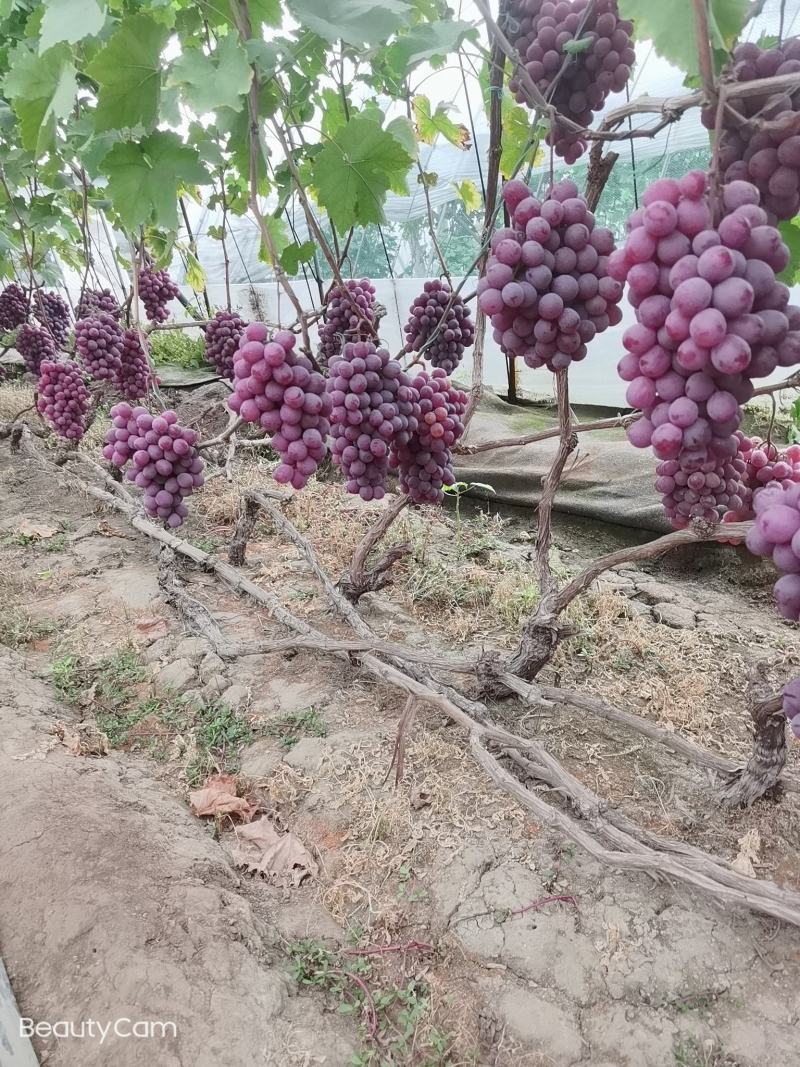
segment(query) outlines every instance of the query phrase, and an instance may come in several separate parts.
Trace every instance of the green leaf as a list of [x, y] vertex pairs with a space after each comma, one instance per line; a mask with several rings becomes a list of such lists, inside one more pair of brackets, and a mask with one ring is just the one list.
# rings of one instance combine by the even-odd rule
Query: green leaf
[[778, 276], [779, 280], [789, 285], [799, 284], [800, 278], [800, 216], [796, 216], [791, 220], [778, 222], [778, 229], [790, 252], [790, 260], [787, 266]]
[[106, 19], [105, 7], [96, 0], [49, 0], [44, 9], [39, 40], [39, 52], [42, 53], [51, 47], [62, 42], [75, 43], [87, 37], [97, 35], [102, 29]]
[[39, 55], [23, 43], [16, 48], [11, 57], [11, 66], [4, 83], [4, 91], [10, 100], [19, 120], [21, 141], [24, 148], [42, 154], [53, 146], [57, 122], [66, 118], [71, 111], [77, 90], [76, 72], [72, 62], [72, 51], [65, 42]]
[[385, 43], [389, 37], [413, 18], [413, 9], [408, 0], [344, 0], [288, 0], [288, 8], [304, 29], [312, 30], [330, 43], [342, 40], [351, 45], [379, 45]]
[[439, 175], [435, 172], [422, 170], [417, 177], [417, 183], [425, 187], [431, 187], [437, 185], [439, 180]]
[[[265, 217], [265, 224], [275, 247], [275, 251], [279, 260], [284, 251], [290, 243], [286, 223], [283, 218], [271, 215]], [[275, 260], [268, 245], [262, 240], [259, 252], [259, 260], [275, 266]]]
[[341, 93], [329, 87], [323, 89], [321, 93], [322, 107], [321, 129], [324, 136], [331, 137], [346, 123], [347, 118]]
[[532, 164], [541, 161], [542, 154], [537, 142], [532, 143], [531, 113], [525, 108], [515, 104], [509, 92], [505, 91], [502, 102], [502, 149], [500, 163], [500, 170], [503, 177], [509, 179], [522, 160], [523, 165]]
[[87, 72], [99, 85], [98, 103], [96, 111], [96, 129], [100, 131], [135, 127], [140, 125], [150, 130], [158, 121], [161, 86], [161, 53], [169, 36], [169, 29], [147, 16], [139, 13], [122, 21], [113, 35], [88, 66]]
[[475, 31], [469, 22], [456, 20], [446, 20], [419, 24], [392, 43], [387, 50], [387, 62], [400, 81], [421, 62], [430, 61], [434, 64], [459, 47], [467, 36], [474, 37]]
[[[414, 126], [410, 119], [405, 116], [398, 116], [386, 125], [386, 131], [390, 133], [406, 150], [413, 160], [418, 156], [418, 146]], [[378, 121], [382, 121], [381, 117]]]
[[459, 182], [451, 182], [463, 204], [467, 213], [471, 213], [479, 209], [482, 202], [481, 195], [477, 187], [473, 181], [468, 178]]
[[252, 39], [247, 41], [245, 45], [249, 62], [254, 66], [260, 79], [265, 79], [273, 77], [281, 55], [281, 48], [274, 42], [269, 42], [259, 39]]
[[565, 42], [562, 46], [562, 51], [567, 54], [572, 55], [577, 55], [587, 50], [594, 40], [594, 36], [588, 36], [577, 40], [570, 40]]
[[[651, 39], [656, 52], [690, 76], [699, 73], [698, 64], [694, 12], [692, 0], [672, 0], [668, 3], [660, 3], [653, 0], [618, 0], [621, 17], [635, 21], [637, 39]], [[712, 47], [718, 53], [728, 53], [739, 36], [752, 7], [749, 0], [709, 0], [709, 28]], [[716, 57], [718, 63], [725, 58], [723, 54]]]
[[412, 105], [416, 123], [417, 136], [424, 144], [433, 144], [437, 136], [441, 135], [451, 144], [464, 150], [469, 150], [471, 146], [470, 134], [465, 125], [453, 122], [448, 116], [447, 112], [451, 110], [451, 106], [440, 102], [432, 114], [431, 109], [431, 102], [427, 96], [420, 95], [413, 98]]
[[301, 244], [291, 244], [286, 247], [280, 255], [280, 261], [282, 266], [288, 275], [293, 276], [297, 274], [301, 263], [309, 262], [313, 260], [316, 247], [313, 241], [308, 241]]
[[185, 252], [186, 258], [185, 280], [195, 293], [201, 293], [205, 289], [206, 283], [206, 274], [196, 255], [189, 250]]
[[234, 34], [229, 34], [221, 39], [212, 55], [207, 55], [199, 49], [187, 49], [174, 63], [167, 84], [180, 86], [185, 100], [200, 116], [224, 106], [236, 110], [240, 105], [242, 96], [248, 92], [253, 76], [246, 51]]
[[115, 209], [125, 227], [131, 229], [150, 223], [174, 232], [177, 226], [177, 196], [179, 183], [207, 183], [208, 176], [195, 149], [183, 144], [174, 132], [156, 131], [139, 142], [127, 142], [116, 144], [102, 161], [101, 170], [108, 178], [108, 191]]
[[334, 226], [343, 231], [355, 224], [381, 223], [384, 219], [383, 205], [388, 189], [405, 186], [407, 171], [413, 160], [405, 146], [389, 132], [381, 128], [371, 115], [356, 114], [338, 132], [335, 139], [328, 142], [316, 157], [311, 168], [311, 179], [320, 205], [326, 209]]

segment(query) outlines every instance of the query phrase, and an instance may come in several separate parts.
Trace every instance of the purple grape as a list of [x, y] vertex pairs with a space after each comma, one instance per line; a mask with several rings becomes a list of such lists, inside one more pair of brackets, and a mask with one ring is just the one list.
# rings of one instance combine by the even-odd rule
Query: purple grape
[[28, 321], [29, 303], [27, 295], [21, 287], [15, 283], [10, 283], [0, 294], [0, 331], [11, 331]]
[[246, 324], [237, 313], [223, 310], [216, 313], [204, 329], [205, 347], [205, 358], [217, 371], [221, 378], [232, 380], [234, 359]]
[[57, 362], [42, 359], [39, 370], [39, 378], [37, 386], [37, 409], [51, 424], [61, 437], [76, 441], [83, 437], [86, 430], [86, 418], [91, 402], [91, 395], [84, 381], [80, 368], [73, 361]]
[[62, 347], [65, 343], [69, 334], [70, 322], [70, 316], [69, 307], [60, 295], [55, 292], [47, 292], [36, 289], [34, 293], [34, 309], [36, 317], [43, 327], [49, 331], [54, 340], [57, 347]]
[[168, 303], [179, 295], [179, 288], [170, 277], [166, 270], [158, 270], [151, 266], [147, 266], [140, 272], [138, 281], [139, 285], [139, 296], [145, 308], [147, 318], [153, 322], [165, 322], [169, 316]]
[[114, 381], [119, 374], [124, 344], [123, 332], [119, 324], [111, 315], [101, 312], [91, 318], [77, 321], [75, 329], [75, 346], [87, 373], [97, 381]]
[[55, 342], [50, 332], [42, 328], [23, 323], [18, 332], [15, 343], [15, 347], [23, 359], [26, 370], [38, 376], [42, 361], [54, 361], [56, 356], [56, 347]]
[[110, 289], [106, 288], [101, 290], [86, 288], [81, 295], [76, 310], [76, 316], [78, 320], [92, 317], [98, 313], [103, 312], [118, 320], [122, 317], [122, 311], [116, 298]]
[[320, 350], [319, 355], [322, 362], [326, 363], [341, 352], [346, 342], [370, 339], [374, 335], [375, 303], [375, 288], [369, 279], [364, 278], [358, 281], [352, 279], [346, 280], [344, 289], [336, 285], [330, 289], [323, 311], [322, 324], [319, 329]]
[[[460, 294], [453, 297], [449, 285], [437, 279], [425, 283], [423, 293], [417, 297], [409, 310], [410, 316], [404, 328], [406, 339], [405, 352], [420, 351], [433, 334], [435, 339], [424, 349], [424, 354], [434, 367], [441, 367], [449, 376], [461, 362], [464, 350], [471, 346], [474, 340], [474, 327], [468, 306], [462, 300]], [[493, 267], [495, 278], [505, 265], [496, 263]], [[524, 301], [525, 291], [519, 286], [521, 294], [520, 304]], [[508, 281], [506, 285], [515, 283]]]
[[115, 388], [127, 401], [136, 401], [146, 396], [152, 384], [157, 384], [157, 379], [146, 354], [142, 347], [138, 333], [133, 329], [126, 329], [122, 337], [122, 348], [119, 365], [112, 379]]

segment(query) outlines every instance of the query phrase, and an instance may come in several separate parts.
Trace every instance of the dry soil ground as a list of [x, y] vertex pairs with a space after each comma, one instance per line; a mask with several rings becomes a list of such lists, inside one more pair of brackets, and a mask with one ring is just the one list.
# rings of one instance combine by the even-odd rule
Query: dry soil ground
[[[465, 750], [461, 732], [423, 709], [411, 733], [400, 787], [387, 777], [403, 696], [340, 661], [307, 651], [220, 659], [163, 601], [157, 547], [60, 477], [45, 473], [1, 444], [0, 472], [0, 947], [23, 1015], [42, 1020], [174, 1019], [176, 1038], [36, 1041], [40, 1059], [57, 1066], [251, 1067], [256, 1064], [589, 1065], [596, 1067], [754, 1067], [768, 1061], [800, 1065], [800, 931], [718, 903], [683, 887], [607, 870], [534, 822], [486, 781]], [[733, 757], [748, 751], [742, 688], [748, 663], [767, 657], [778, 680], [798, 665], [798, 638], [771, 610], [768, 572], [727, 548], [641, 570], [622, 569], [573, 609], [581, 634], [559, 653], [547, 675], [610, 698]], [[501, 709], [507, 721], [542, 738], [575, 774], [643, 824], [725, 856], [748, 855], [757, 873], [800, 889], [800, 797], [766, 799], [747, 812], [726, 812], [716, 801], [717, 783], [641, 737], [561, 709], [534, 715], [512, 702]], [[387, 593], [366, 597], [361, 609], [381, 634], [437, 650], [511, 644], [518, 622], [535, 601], [526, 532], [494, 517], [410, 517], [397, 528], [415, 547]], [[310, 850], [320, 870], [293, 888], [271, 885], [234, 867], [231, 822], [193, 816], [187, 794], [215, 770], [237, 773], [240, 791]], [[250, 549], [246, 571], [320, 628], [341, 634], [308, 567], [268, 524], [260, 525]], [[287, 506], [335, 575], [372, 515], [322, 482]], [[233, 640], [286, 635], [269, 618], [198, 570], [180, 570], [189, 589]], [[235, 516], [236, 492], [220, 475], [197, 497], [185, 535], [209, 548], [226, 546]], [[556, 567], [568, 572], [596, 549], [597, 531], [569, 525], [557, 533]], [[240, 484], [266, 484], [266, 463], [248, 458], [237, 471]], [[556, 895], [575, 899], [526, 908]]]

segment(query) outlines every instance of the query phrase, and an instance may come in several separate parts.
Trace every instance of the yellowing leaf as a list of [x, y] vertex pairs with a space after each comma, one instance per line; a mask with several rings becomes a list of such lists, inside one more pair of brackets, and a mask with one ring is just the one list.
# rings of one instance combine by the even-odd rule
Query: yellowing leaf
[[482, 199], [479, 191], [474, 182], [468, 178], [459, 182], [451, 182], [468, 213], [475, 211], [481, 206]]
[[448, 117], [447, 111], [452, 110], [450, 106], [439, 102], [435, 111], [431, 113], [431, 103], [428, 97], [420, 95], [413, 98], [412, 105], [416, 123], [417, 135], [420, 141], [427, 144], [432, 144], [438, 135], [442, 136], [451, 144], [464, 150], [468, 150], [471, 146], [470, 133], [463, 124], [456, 123]]
[[206, 274], [197, 257], [190, 251], [186, 251], [186, 266], [185, 277], [187, 283], [195, 293], [200, 293], [205, 289], [206, 283]]

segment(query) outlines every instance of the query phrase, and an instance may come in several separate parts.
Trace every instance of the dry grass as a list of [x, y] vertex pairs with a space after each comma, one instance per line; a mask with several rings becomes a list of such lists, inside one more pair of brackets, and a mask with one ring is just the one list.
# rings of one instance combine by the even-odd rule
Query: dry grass
[[34, 402], [34, 390], [32, 385], [17, 380], [0, 383], [0, 421], [9, 421], [17, 414], [24, 409], [32, 406]]

